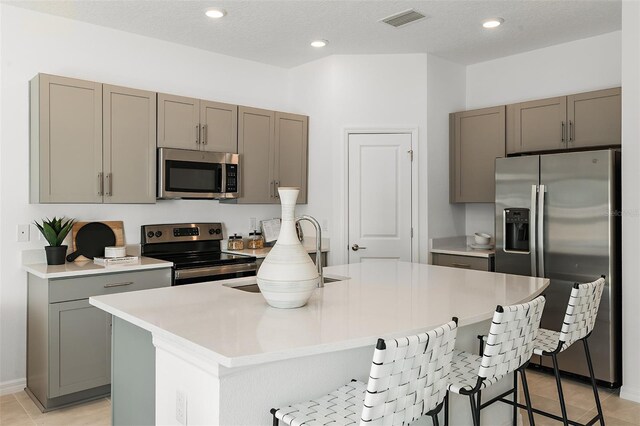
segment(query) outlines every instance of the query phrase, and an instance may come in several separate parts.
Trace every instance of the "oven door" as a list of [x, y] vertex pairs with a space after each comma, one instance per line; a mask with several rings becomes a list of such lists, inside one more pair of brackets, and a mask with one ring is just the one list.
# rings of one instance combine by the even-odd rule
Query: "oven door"
[[205, 199], [236, 198], [238, 194], [237, 188], [238, 160], [238, 154], [208, 152], [166, 148], [158, 148], [158, 176], [157, 199], [178, 199], [182, 198]]
[[181, 285], [202, 282], [215, 281], [252, 276], [256, 276], [257, 268], [255, 261], [251, 263], [246, 263], [216, 266], [193, 268], [178, 269], [174, 270], [173, 285]]

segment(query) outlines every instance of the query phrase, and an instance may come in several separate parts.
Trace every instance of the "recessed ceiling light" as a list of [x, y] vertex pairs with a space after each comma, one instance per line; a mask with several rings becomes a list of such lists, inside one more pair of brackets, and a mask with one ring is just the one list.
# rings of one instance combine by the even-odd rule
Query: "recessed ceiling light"
[[483, 24], [482, 24], [484, 28], [495, 28], [499, 26], [504, 22], [504, 18], [494, 18], [483, 21]]
[[311, 42], [311, 46], [318, 48], [323, 47], [325, 47], [328, 43], [328, 41], [326, 40], [320, 39], [322, 40], [316, 40]]
[[226, 15], [226, 11], [223, 9], [211, 8], [213, 9], [208, 9], [205, 13], [207, 17], [213, 18], [215, 19], [224, 17]]

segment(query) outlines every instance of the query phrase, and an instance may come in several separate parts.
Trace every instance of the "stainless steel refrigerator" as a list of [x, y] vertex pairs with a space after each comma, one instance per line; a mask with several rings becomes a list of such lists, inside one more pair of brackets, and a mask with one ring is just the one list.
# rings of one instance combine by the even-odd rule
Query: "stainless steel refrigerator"
[[[601, 384], [617, 387], [621, 385], [621, 352], [620, 193], [620, 153], [616, 150], [600, 150], [503, 158], [496, 160], [496, 173], [495, 230], [496, 240], [495, 271], [500, 272], [549, 278], [552, 282], [545, 292], [547, 299], [541, 327], [553, 330], [560, 330], [572, 285], [576, 282], [592, 281], [603, 275], [607, 278], [594, 331], [589, 339], [596, 377]], [[560, 370], [589, 377], [582, 344], [575, 344], [559, 356]], [[531, 362], [551, 366], [551, 358], [534, 356]]]

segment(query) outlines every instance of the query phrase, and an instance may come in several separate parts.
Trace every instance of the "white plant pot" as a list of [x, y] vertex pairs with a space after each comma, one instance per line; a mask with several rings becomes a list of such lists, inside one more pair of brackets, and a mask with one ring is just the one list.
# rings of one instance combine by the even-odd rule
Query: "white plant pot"
[[297, 237], [295, 226], [295, 206], [299, 191], [298, 188], [282, 187], [278, 189], [282, 208], [282, 220], [279, 237], [276, 243], [264, 260], [257, 274], [257, 282], [263, 296], [270, 305], [277, 308], [297, 308], [305, 305], [317, 287], [319, 280], [319, 275], [315, 265]]

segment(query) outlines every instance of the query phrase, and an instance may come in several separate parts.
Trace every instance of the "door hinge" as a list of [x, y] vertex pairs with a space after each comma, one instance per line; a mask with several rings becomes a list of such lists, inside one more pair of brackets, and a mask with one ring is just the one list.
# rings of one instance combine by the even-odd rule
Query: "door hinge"
[[412, 149], [407, 151], [410, 156], [410, 161], [413, 161], [413, 156], [414, 152]]

